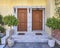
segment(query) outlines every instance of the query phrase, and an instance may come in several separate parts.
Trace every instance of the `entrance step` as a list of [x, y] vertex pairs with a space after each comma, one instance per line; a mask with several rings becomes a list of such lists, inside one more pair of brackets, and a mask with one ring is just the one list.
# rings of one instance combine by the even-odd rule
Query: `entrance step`
[[12, 36], [16, 42], [47, 42], [48, 40], [48, 36], [46, 34], [42, 35], [29, 34], [25, 34], [27, 35], [14, 35]]

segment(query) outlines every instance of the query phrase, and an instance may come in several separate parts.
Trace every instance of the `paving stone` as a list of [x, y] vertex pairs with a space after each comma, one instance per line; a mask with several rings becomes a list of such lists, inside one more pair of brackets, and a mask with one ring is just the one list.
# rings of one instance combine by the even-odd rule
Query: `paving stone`
[[[7, 44], [5, 48], [50, 48], [47, 43], [43, 43], [37, 42], [19, 42], [21, 43], [17, 43], [12, 47], [8, 47], [8, 46]], [[54, 47], [52, 48], [59, 48], [56, 46]]]

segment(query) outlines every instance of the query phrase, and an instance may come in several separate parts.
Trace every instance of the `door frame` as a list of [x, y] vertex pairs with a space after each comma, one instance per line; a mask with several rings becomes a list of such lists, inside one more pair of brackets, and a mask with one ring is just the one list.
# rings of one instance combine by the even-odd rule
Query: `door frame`
[[[13, 10], [14, 10], [14, 14], [17, 19], [17, 10], [18, 8], [27, 8], [27, 18], [28, 18], [29, 8], [31, 10], [30, 12], [32, 12], [32, 8], [40, 8], [41, 10], [43, 10], [43, 17], [42, 18], [43, 18], [42, 24], [43, 23], [42, 29], [43, 28], [42, 31], [39, 31], [39, 32], [44, 32], [45, 31], [45, 9], [46, 7], [45, 6], [15, 6], [15, 7], [13, 7]], [[14, 26], [14, 28], [16, 33], [22, 33], [22, 32], [17, 32], [17, 26]], [[32, 26], [31, 26], [31, 31], [30, 32], [32, 31], [32, 32], [36, 32], [38, 30], [32, 31]], [[28, 29], [27, 29], [27, 32], [23, 32], [23, 33], [26, 33], [29, 32]], [[32, 16], [32, 13], [29, 15]], [[27, 19], [27, 23], [28, 23], [28, 19]], [[29, 25], [27, 24], [28, 25], [27, 28], [28, 28]], [[32, 19], [31, 20], [32, 20]], [[32, 21], [31, 21], [32, 22]]]

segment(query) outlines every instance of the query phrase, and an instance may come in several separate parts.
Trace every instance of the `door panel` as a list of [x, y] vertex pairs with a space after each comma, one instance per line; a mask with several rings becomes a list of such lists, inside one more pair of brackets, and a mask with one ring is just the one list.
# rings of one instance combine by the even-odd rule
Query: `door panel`
[[27, 9], [25, 8], [18, 8], [18, 18], [19, 22], [18, 27], [18, 31], [27, 31]]
[[32, 30], [42, 30], [42, 10], [32, 10]]

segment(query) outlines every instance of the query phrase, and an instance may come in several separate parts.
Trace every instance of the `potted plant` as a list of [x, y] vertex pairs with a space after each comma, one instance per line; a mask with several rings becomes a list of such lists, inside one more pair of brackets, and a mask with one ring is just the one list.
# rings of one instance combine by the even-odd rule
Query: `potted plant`
[[4, 36], [5, 34], [5, 30], [4, 26], [3, 17], [4, 16], [0, 15], [0, 37]]
[[3, 17], [0, 13], [0, 33], [5, 33], [4, 22], [3, 21]]
[[[3, 19], [3, 17], [0, 13], [0, 38], [1, 38], [5, 35], [5, 31]], [[0, 44], [1, 44], [1, 43], [0, 42]]]
[[11, 46], [9, 47], [13, 46], [14, 43], [12, 39], [11, 40], [11, 35], [14, 33], [12, 33], [14, 29], [13, 30], [13, 26], [17, 26], [18, 24], [18, 19], [13, 15], [8, 15], [4, 17], [4, 24], [9, 26], [10, 27], [9, 36], [10, 37], [7, 42], [8, 42], [8, 46]]
[[[48, 18], [46, 24], [49, 28], [51, 28], [52, 31], [52, 33], [51, 33], [51, 37], [53, 37], [57, 39], [58, 38], [59, 39], [59, 36], [60, 36], [59, 34], [60, 34], [60, 18], [55, 18], [55, 17]], [[53, 39], [49, 39], [49, 42], [50, 42], [50, 46], [54, 46], [55, 43], [54, 43], [54, 40]], [[58, 35], [59, 35], [59, 36]], [[51, 42], [50, 41], [51, 41]]]
[[2, 47], [4, 47], [4, 43], [3, 45], [1, 40], [5, 35], [5, 27], [4, 29], [1, 25], [0, 28], [0, 47], [4, 48]]
[[[13, 28], [13, 26], [17, 26], [18, 24], [18, 19], [13, 15], [8, 15], [4, 17], [4, 24], [9, 26], [10, 28], [11, 31]], [[11, 33], [11, 32], [10, 31], [10, 33]]]
[[3, 17], [0, 13], [0, 26], [4, 25], [3, 18]]
[[2, 38], [5, 34], [5, 28], [1, 26], [0, 27], [0, 37]]
[[3, 19], [3, 17], [0, 13], [0, 47], [3, 48], [4, 46], [3, 44], [2, 46], [1, 38], [5, 35], [5, 31]]

